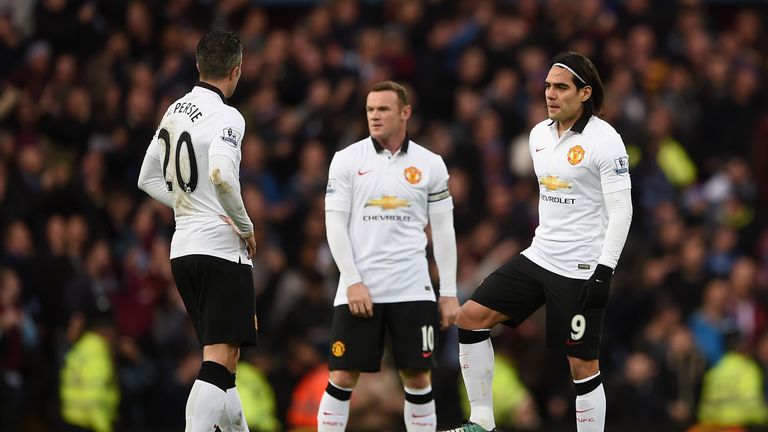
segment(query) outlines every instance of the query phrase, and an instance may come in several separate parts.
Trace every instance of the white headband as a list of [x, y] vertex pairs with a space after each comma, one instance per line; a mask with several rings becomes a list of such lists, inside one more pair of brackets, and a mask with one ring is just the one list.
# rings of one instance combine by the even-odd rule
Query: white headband
[[566, 65], [562, 63], [554, 63], [553, 66], [558, 66], [565, 69], [569, 71], [577, 78], [583, 83], [586, 85], [589, 85], [585, 80], [576, 73], [573, 69]]

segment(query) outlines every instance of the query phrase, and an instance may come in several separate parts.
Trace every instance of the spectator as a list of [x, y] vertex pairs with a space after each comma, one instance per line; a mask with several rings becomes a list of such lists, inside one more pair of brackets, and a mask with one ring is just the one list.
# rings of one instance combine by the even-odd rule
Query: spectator
[[25, 395], [35, 377], [30, 377], [24, 365], [32, 363], [30, 353], [34, 352], [38, 341], [37, 330], [29, 314], [22, 305], [20, 301], [22, 290], [21, 282], [17, 275], [9, 268], [0, 267], [0, 360], [0, 373], [2, 377], [0, 381], [0, 394], [5, 402], [0, 410], [0, 424], [5, 428], [13, 430], [20, 428], [21, 424], [19, 413], [25, 409], [26, 399]]
[[745, 426], [758, 426], [765, 427], [768, 423], [768, 405], [762, 390], [763, 379], [761, 370], [755, 360], [744, 352], [744, 341], [739, 334], [737, 328], [731, 328], [726, 338], [727, 352], [717, 364], [705, 374], [704, 379], [701, 401], [698, 412], [698, 420], [702, 426], [728, 427]]
[[111, 432], [115, 427], [120, 399], [120, 389], [115, 365], [112, 357], [115, 347], [116, 335], [111, 316], [107, 312], [93, 309], [87, 313], [85, 332], [79, 337], [65, 357], [61, 372], [60, 394], [61, 404], [61, 414], [66, 430], [76, 431]]
[[244, 414], [250, 430], [256, 432], [277, 432], [281, 430], [281, 425], [277, 417], [275, 396], [265, 372], [272, 367], [269, 356], [254, 349], [246, 349], [242, 354], [238, 367], [236, 383], [243, 407]]
[[659, 378], [664, 394], [664, 399], [667, 404], [666, 408], [668, 416], [676, 426], [684, 427], [689, 425], [694, 420], [695, 408], [698, 404], [702, 378], [706, 367], [706, 360], [696, 347], [691, 332], [683, 326], [676, 326], [669, 335], [667, 352], [662, 364]]
[[726, 327], [733, 324], [729, 319], [729, 306], [728, 301], [731, 296], [730, 292], [731, 288], [726, 280], [714, 279], [706, 287], [704, 293], [701, 307], [690, 318], [689, 325], [698, 347], [704, 354], [710, 366], [716, 364], [725, 353], [725, 344], [723, 333]]

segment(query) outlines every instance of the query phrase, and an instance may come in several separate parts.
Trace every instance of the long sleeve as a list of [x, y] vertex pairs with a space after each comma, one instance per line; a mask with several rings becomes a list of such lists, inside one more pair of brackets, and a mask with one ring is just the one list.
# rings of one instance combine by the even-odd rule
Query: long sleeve
[[344, 287], [348, 287], [354, 284], [363, 281], [356, 267], [352, 246], [348, 231], [348, 227], [350, 212], [332, 211], [326, 211], [326, 226], [327, 238], [330, 250], [340, 272]]
[[240, 193], [239, 181], [235, 165], [231, 158], [220, 154], [211, 154], [209, 157], [209, 176], [212, 183], [218, 199], [225, 211], [227, 215], [231, 218], [241, 235], [245, 236], [250, 235], [253, 231], [253, 225], [245, 209], [245, 206]]
[[627, 238], [631, 223], [633, 210], [632, 205], [630, 188], [618, 191], [604, 194], [604, 199], [608, 213], [608, 223], [601, 254], [597, 262], [611, 268], [615, 269]]
[[446, 211], [448, 212], [434, 213], [429, 215], [432, 235], [433, 251], [439, 274], [440, 284], [440, 296], [456, 297], [457, 252], [455, 233], [453, 222], [453, 211]]
[[173, 208], [173, 199], [162, 173], [161, 162], [153, 147], [156, 147], [154, 139], [145, 155], [141, 168], [138, 180], [138, 187], [156, 200], [169, 207]]

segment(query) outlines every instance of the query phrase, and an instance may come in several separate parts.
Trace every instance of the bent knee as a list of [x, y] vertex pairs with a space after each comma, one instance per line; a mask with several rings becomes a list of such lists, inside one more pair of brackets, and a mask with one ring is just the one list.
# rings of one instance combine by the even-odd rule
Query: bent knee
[[420, 370], [404, 369], [399, 371], [403, 384], [407, 387], [416, 389], [420, 389], [428, 387], [431, 383], [431, 370]]
[[350, 389], [355, 387], [359, 377], [359, 372], [355, 371], [335, 370], [331, 370], [329, 376], [330, 381], [336, 386]]
[[576, 357], [568, 356], [567, 358], [570, 367], [572, 378], [578, 380], [587, 378], [596, 375], [599, 371], [599, 362], [597, 359], [591, 360], [585, 360]]
[[508, 321], [509, 317], [471, 300], [461, 306], [456, 322], [459, 328], [470, 330], [488, 329], [501, 322]]
[[213, 344], [204, 346], [203, 351], [203, 359], [207, 361], [212, 361], [224, 365], [231, 372], [235, 372], [238, 360], [239, 360], [239, 347], [229, 344], [222, 343], [224, 344]]

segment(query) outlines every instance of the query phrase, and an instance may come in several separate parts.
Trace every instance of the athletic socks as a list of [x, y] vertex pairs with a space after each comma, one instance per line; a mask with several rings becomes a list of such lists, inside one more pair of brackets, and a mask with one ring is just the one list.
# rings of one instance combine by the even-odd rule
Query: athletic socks
[[606, 406], [606, 402], [604, 390], [599, 371], [597, 374], [587, 378], [579, 380], [574, 380], [575, 387], [577, 396], [575, 401], [577, 432], [603, 432], [605, 422]]
[[221, 432], [249, 432], [247, 422], [244, 415], [240, 398], [235, 385], [236, 379], [236, 375], [232, 373], [232, 386], [226, 390], [226, 399], [225, 406], [220, 423]]
[[415, 389], [404, 386], [405, 393], [404, 414], [404, 419], [407, 432], [432, 432], [436, 431], [436, 418], [435, 403], [433, 397], [431, 386], [421, 389]]
[[220, 364], [210, 361], [203, 361], [197, 379], [194, 383], [187, 401], [185, 418], [186, 422], [185, 432], [211, 432], [218, 425], [225, 407], [227, 389], [234, 385], [234, 378], [227, 368]]
[[459, 340], [459, 360], [462, 374], [471, 408], [470, 421], [479, 425], [487, 430], [493, 430], [495, 426], [495, 420], [493, 414], [492, 385], [494, 368], [494, 353], [490, 338], [490, 330], [486, 329], [480, 330], [467, 330], [459, 328], [458, 332]]
[[[321, 399], [318, 411], [318, 432], [341, 432], [345, 431], [348, 419], [352, 389], [342, 388], [329, 381], [325, 391]], [[423, 389], [414, 389], [405, 387], [404, 419], [407, 432], [435, 432], [437, 423], [434, 400], [431, 385]]]
[[350, 401], [352, 390], [338, 386], [329, 381], [325, 391], [321, 399], [318, 411], [318, 432], [344, 432], [348, 421]]

